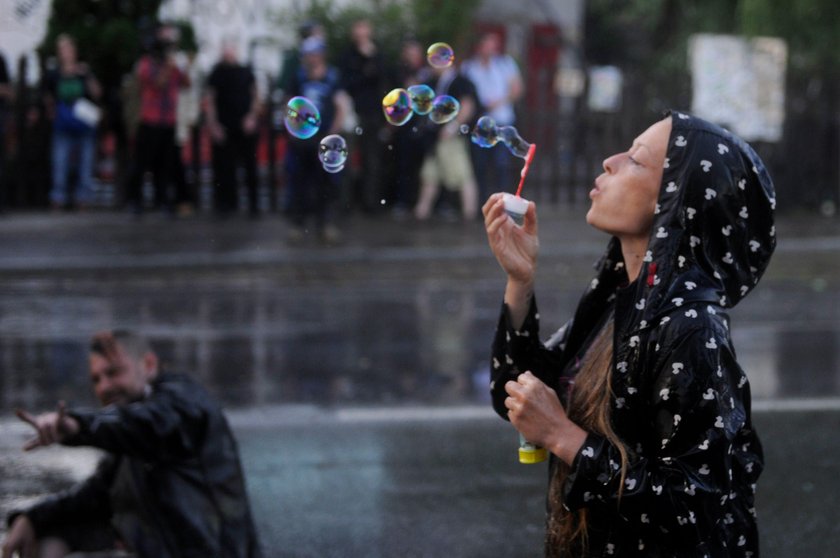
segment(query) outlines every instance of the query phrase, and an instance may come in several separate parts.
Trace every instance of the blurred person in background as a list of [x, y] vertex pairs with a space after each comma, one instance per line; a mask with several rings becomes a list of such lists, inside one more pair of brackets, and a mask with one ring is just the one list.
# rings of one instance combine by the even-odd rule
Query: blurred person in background
[[17, 416], [35, 429], [35, 435], [23, 448], [28, 451], [54, 444], [95, 447], [106, 452], [92, 476], [70, 488], [11, 513], [8, 519], [9, 529], [2, 546], [2, 558], [10, 558], [17, 552], [21, 558], [59, 558], [74, 552], [126, 550], [141, 558], [197, 557], [258, 558], [260, 553], [236, 442], [221, 406], [190, 376], [160, 370], [156, 354], [144, 338], [132, 332], [120, 330], [95, 335], [90, 344], [89, 373], [94, 393], [102, 406], [98, 409], [68, 407], [59, 402], [58, 410], [34, 416], [19, 408]]
[[[407, 125], [389, 128], [394, 143], [394, 159], [393, 180], [389, 181], [392, 186], [392, 191], [387, 193], [393, 205], [392, 216], [396, 219], [402, 219], [409, 216], [417, 200], [420, 187], [420, 171], [428, 142], [423, 131], [415, 122], [410, 121]], [[433, 78], [431, 69], [427, 62], [425, 49], [421, 43], [415, 39], [408, 39], [402, 44], [396, 87], [407, 88], [411, 86], [429, 83]]]
[[[57, 67], [46, 74], [44, 82], [44, 94], [48, 113], [53, 119], [52, 153], [52, 188], [50, 192], [50, 203], [54, 210], [64, 209], [71, 200], [80, 208], [89, 205], [93, 192], [93, 175], [96, 150], [96, 130], [99, 117], [99, 109], [95, 104], [101, 96], [101, 87], [86, 64], [78, 60], [75, 40], [67, 34], [60, 34], [56, 40]], [[71, 164], [75, 161], [76, 187], [72, 196], [68, 191]]]
[[154, 195], [154, 208], [159, 209], [173, 210], [169, 189], [173, 185], [174, 169], [176, 115], [179, 91], [190, 85], [189, 75], [178, 66], [175, 49], [178, 41], [178, 29], [174, 25], [162, 24], [156, 29], [154, 42], [150, 51], [139, 59], [135, 72], [135, 81], [139, 94], [139, 118], [134, 141], [132, 166], [127, 179], [126, 194], [128, 204], [135, 214], [142, 214], [144, 201], [142, 189], [144, 176], [147, 171], [152, 171], [155, 190]]
[[258, 217], [257, 139], [260, 105], [257, 92], [255, 77], [251, 69], [239, 62], [236, 42], [227, 39], [222, 46], [221, 59], [213, 68], [207, 80], [207, 123], [213, 143], [214, 195], [215, 209], [218, 214], [224, 216], [236, 211], [238, 204], [238, 192], [237, 169], [240, 164], [244, 168], [248, 197], [248, 210], [251, 217]]
[[311, 37], [316, 37], [326, 42], [326, 35], [323, 25], [316, 21], [305, 21], [298, 29], [298, 45], [285, 51], [283, 54], [282, 63], [277, 82], [277, 87], [281, 93], [281, 97], [284, 97], [286, 92], [296, 79], [301, 67], [301, 62], [300, 45], [307, 39]]
[[320, 37], [310, 37], [301, 44], [301, 66], [287, 93], [287, 97], [302, 96], [310, 100], [319, 110], [321, 117], [319, 133], [308, 139], [300, 139], [290, 135], [285, 164], [288, 179], [289, 197], [288, 214], [291, 224], [287, 240], [294, 245], [302, 242], [307, 234], [307, 222], [312, 218], [319, 239], [326, 244], [334, 244], [340, 241], [340, 233], [334, 221], [334, 204], [342, 178], [342, 173], [329, 173], [325, 171], [318, 157], [320, 140], [329, 135], [339, 133], [350, 109], [350, 99], [342, 88], [338, 70], [326, 63], [326, 45]]
[[478, 211], [478, 192], [468, 145], [468, 136], [459, 132], [462, 125], [470, 126], [474, 119], [478, 105], [475, 87], [470, 80], [459, 72], [456, 65], [445, 68], [434, 68], [431, 81], [427, 84], [434, 89], [436, 95], [449, 95], [460, 101], [460, 109], [455, 119], [440, 126], [427, 119], [423, 124], [427, 134], [431, 135], [430, 144], [426, 149], [420, 173], [420, 192], [414, 211], [415, 218], [421, 221], [427, 220], [433, 213], [442, 184], [445, 191], [456, 193], [460, 196], [460, 207], [462, 216], [465, 221], [471, 221], [476, 218]]
[[[187, 173], [184, 164], [184, 147], [189, 144], [194, 148], [198, 146], [192, 141], [197, 129], [201, 113], [201, 88], [202, 80], [200, 67], [195, 62], [197, 53], [193, 48], [181, 54], [185, 57], [184, 67], [190, 83], [187, 87], [180, 89], [177, 100], [175, 139], [175, 151], [173, 155], [175, 191], [175, 199], [178, 217], [186, 217], [192, 215], [198, 203], [198, 188], [200, 184], [200, 177], [198, 173], [193, 176], [191, 181], [187, 179]], [[191, 157], [200, 159], [200, 152], [193, 150]]]
[[[498, 126], [514, 125], [516, 118], [514, 106], [523, 93], [523, 84], [519, 68], [511, 56], [502, 53], [501, 39], [497, 33], [490, 32], [482, 35], [477, 45], [475, 55], [463, 63], [462, 71], [475, 85], [480, 103], [485, 113], [493, 118]], [[472, 152], [479, 188], [479, 197], [483, 202], [491, 192], [494, 184], [505, 184], [507, 189], [511, 179], [511, 155], [500, 145], [488, 150], [473, 144]]]
[[353, 22], [350, 31], [350, 45], [343, 57], [340, 68], [344, 88], [351, 98], [361, 134], [357, 134], [357, 145], [361, 162], [357, 197], [363, 211], [374, 212], [381, 208], [383, 167], [382, 160], [384, 147], [381, 135], [387, 130], [382, 114], [381, 100], [388, 91], [388, 79], [385, 63], [379, 48], [373, 39], [374, 30], [370, 20], [363, 18]]

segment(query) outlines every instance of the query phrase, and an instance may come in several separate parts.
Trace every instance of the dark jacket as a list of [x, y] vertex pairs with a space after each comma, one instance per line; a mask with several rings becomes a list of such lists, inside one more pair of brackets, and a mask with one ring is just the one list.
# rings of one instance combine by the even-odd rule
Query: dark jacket
[[32, 520], [36, 531], [49, 531], [52, 526], [86, 520], [110, 521], [120, 535], [140, 556], [149, 558], [192, 557], [254, 558], [260, 555], [236, 443], [220, 407], [197, 382], [185, 375], [163, 373], [153, 382], [151, 393], [141, 401], [121, 406], [111, 405], [98, 410], [73, 409], [67, 413], [80, 421], [80, 433], [63, 443], [73, 446], [93, 446], [109, 452], [91, 477], [66, 491], [47, 497], [23, 512]]
[[571, 321], [545, 345], [539, 341], [538, 316], [535, 301], [521, 331], [511, 329], [505, 308], [494, 340], [491, 388], [495, 410], [506, 419], [504, 382], [529, 369], [561, 395], [565, 390], [564, 378], [585, 350], [590, 336], [610, 309], [614, 308], [614, 354], [611, 377], [611, 424], [631, 454], [623, 494], [619, 500], [619, 451], [602, 436], [590, 434], [577, 455], [563, 489], [565, 505], [572, 510], [589, 508], [589, 556], [759, 556], [754, 504], [755, 483], [764, 466], [761, 445], [751, 423], [749, 384], [734, 355], [727, 312], [757, 284], [775, 247], [773, 185], [760, 159], [748, 145], [725, 131], [702, 120], [675, 112], [651, 239], [639, 277], [628, 285], [619, 243], [614, 237]]

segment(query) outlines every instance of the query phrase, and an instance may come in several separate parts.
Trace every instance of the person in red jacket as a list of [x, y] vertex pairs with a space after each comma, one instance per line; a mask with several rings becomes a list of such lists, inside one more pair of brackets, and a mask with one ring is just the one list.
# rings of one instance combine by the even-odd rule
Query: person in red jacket
[[140, 214], [143, 209], [142, 182], [145, 171], [152, 171], [155, 187], [154, 204], [156, 208], [172, 209], [172, 197], [169, 191], [173, 184], [175, 164], [175, 131], [178, 96], [179, 90], [190, 86], [189, 75], [179, 67], [176, 61], [175, 50], [178, 38], [178, 28], [163, 23], [157, 30], [151, 51], [139, 59], [135, 71], [135, 76], [139, 91], [140, 110], [139, 121], [134, 140], [134, 155], [126, 187], [126, 200], [134, 212]]

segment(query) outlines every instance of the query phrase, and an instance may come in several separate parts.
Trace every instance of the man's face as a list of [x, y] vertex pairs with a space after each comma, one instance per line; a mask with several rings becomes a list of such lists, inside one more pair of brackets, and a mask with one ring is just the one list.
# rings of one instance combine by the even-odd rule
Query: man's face
[[143, 398], [146, 387], [153, 377], [156, 370], [156, 361], [152, 353], [140, 359], [130, 358], [118, 344], [115, 359], [110, 360], [98, 352], [91, 352], [89, 357], [90, 377], [95, 395], [103, 406], [112, 404], [123, 405]]

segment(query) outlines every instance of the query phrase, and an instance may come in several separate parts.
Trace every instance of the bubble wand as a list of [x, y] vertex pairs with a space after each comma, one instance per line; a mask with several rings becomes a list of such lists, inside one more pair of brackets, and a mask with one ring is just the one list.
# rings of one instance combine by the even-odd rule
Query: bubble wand
[[515, 195], [516, 197], [520, 197], [520, 194], [522, 189], [535, 153], [536, 148], [536, 144], [530, 144], [525, 159], [525, 163], [522, 170], [520, 174], [521, 178], [517, 189]]

